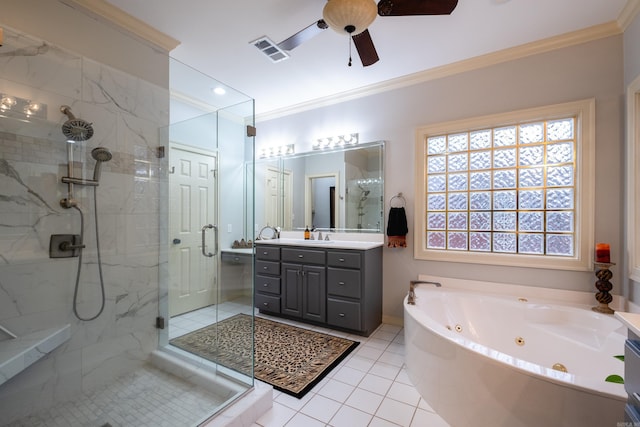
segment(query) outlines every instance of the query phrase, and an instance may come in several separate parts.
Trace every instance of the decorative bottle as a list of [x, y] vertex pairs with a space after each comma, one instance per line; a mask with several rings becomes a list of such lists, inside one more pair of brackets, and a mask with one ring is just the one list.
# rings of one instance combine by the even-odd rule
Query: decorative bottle
[[307, 225], [304, 231], [304, 238], [305, 240], [309, 240], [310, 238], [310, 231]]

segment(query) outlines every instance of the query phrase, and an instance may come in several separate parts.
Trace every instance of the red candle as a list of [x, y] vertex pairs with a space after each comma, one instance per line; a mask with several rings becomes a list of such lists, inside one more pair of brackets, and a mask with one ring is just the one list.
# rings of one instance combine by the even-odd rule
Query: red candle
[[595, 262], [600, 263], [610, 263], [610, 246], [609, 244], [601, 243], [597, 243], [596, 246]]

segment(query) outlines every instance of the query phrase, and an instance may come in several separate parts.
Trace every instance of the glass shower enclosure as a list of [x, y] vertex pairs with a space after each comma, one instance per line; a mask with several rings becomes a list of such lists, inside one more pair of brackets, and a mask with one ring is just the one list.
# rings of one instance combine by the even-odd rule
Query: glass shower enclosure
[[[186, 386], [178, 381], [170, 401], [166, 399], [173, 377], [156, 369], [167, 354], [178, 361], [175, 372], [196, 369], [218, 399], [205, 401], [202, 413], [188, 413], [203, 422], [253, 388], [252, 274], [253, 249], [246, 243], [254, 236], [252, 177], [245, 175], [245, 163], [253, 161], [254, 143], [250, 131], [254, 124], [253, 100], [171, 59], [172, 93], [154, 83], [4, 26], [4, 44], [0, 48], [0, 425], [71, 425], [70, 418], [83, 425], [145, 425], [155, 413], [169, 414], [171, 405], [182, 405]], [[193, 351], [172, 344], [172, 340], [210, 326], [207, 344]], [[93, 134], [76, 140], [64, 130], [72, 115], [92, 127]], [[239, 345], [225, 351], [246, 354], [245, 365], [229, 365], [220, 342]], [[225, 321], [238, 317], [247, 320], [242, 328], [222, 329]], [[167, 419], [161, 421], [190, 426], [194, 421]], [[226, 98], [210, 92], [217, 87], [226, 91]], [[87, 405], [89, 411], [78, 411], [78, 405]], [[139, 381], [147, 381], [141, 394]], [[150, 398], [158, 390], [160, 398]]]
[[253, 206], [252, 177], [245, 174], [245, 164], [254, 162], [254, 100], [214, 79], [172, 58], [170, 65], [171, 98], [170, 124], [162, 133], [167, 143], [167, 182], [161, 189], [161, 221], [168, 225], [161, 231], [161, 238], [166, 244], [161, 263], [166, 266], [166, 274], [161, 274], [160, 321], [167, 325], [159, 333], [159, 346], [161, 350], [233, 382], [238, 387], [231, 387], [227, 397], [232, 400], [253, 385], [253, 235]]

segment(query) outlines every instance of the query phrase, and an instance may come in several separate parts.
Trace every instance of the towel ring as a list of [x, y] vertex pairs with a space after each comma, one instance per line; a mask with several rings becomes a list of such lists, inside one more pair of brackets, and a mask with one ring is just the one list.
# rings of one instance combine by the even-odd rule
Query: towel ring
[[[402, 192], [401, 192], [392, 197], [389, 202], [391, 207], [405, 207], [406, 205], [406, 200], [403, 196]], [[396, 205], [394, 205], [394, 200], [396, 201]]]

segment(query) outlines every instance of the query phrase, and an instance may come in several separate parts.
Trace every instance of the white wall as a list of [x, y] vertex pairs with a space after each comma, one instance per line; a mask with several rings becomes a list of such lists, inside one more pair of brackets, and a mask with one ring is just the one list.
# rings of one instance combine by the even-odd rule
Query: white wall
[[[409, 224], [408, 249], [384, 249], [383, 314], [387, 321], [400, 321], [402, 314], [401, 301], [407, 290], [409, 281], [421, 273], [563, 289], [595, 291], [593, 273], [462, 264], [442, 262], [417, 261], [413, 258], [414, 156], [414, 130], [421, 125], [589, 98], [596, 98], [596, 153], [597, 157], [595, 231], [595, 240], [611, 243], [613, 262], [622, 258], [623, 212], [623, 112], [622, 108], [623, 82], [623, 52], [622, 35], [595, 41], [523, 58], [333, 105], [258, 123], [257, 145], [272, 139], [287, 141], [311, 140], [317, 135], [331, 134], [347, 129], [352, 132], [359, 132], [361, 141], [387, 140], [385, 166], [385, 189], [386, 211], [391, 197], [401, 191], [406, 198]], [[615, 269], [613, 293], [620, 294], [621, 272]]]

